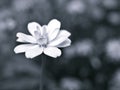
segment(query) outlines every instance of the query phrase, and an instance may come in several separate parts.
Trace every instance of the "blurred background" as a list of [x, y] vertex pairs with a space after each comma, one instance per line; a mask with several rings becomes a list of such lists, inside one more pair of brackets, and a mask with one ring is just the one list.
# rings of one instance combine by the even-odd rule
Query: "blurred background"
[[120, 90], [120, 0], [0, 0], [0, 90], [39, 90], [40, 83], [41, 61], [41, 56], [37, 57], [33, 59], [26, 59], [24, 54], [20, 54], [16, 55], [13, 50], [15, 46], [20, 44], [16, 42], [16, 32], [22, 32], [28, 34], [27, 28], [27, 24], [32, 21], [35, 21], [41, 24], [41, 25], [46, 24], [52, 19], [55, 18], [61, 21], [62, 25], [61, 29], [65, 29], [72, 33], [71, 37], [72, 43], [70, 47], [62, 49], [63, 54], [60, 58], [54, 59], [46, 56], [47, 62], [46, 61], [45, 81], [45, 90]]

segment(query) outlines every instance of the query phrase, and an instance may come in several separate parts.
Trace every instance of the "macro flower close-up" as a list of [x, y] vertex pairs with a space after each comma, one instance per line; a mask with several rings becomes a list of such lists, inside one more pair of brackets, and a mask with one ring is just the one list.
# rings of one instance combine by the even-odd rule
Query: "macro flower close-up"
[[15, 35], [19, 38], [15, 41], [22, 43], [25, 43], [20, 45], [19, 45], [14, 48], [14, 52], [17, 53], [22, 53], [26, 52], [25, 53], [26, 58], [33, 58], [42, 54], [43, 52], [46, 56], [47, 55], [54, 58], [61, 56], [61, 50], [59, 48], [70, 46], [71, 42], [71, 39], [70, 41], [69, 37], [71, 34], [71, 33], [65, 30], [60, 30], [61, 25], [60, 21], [57, 20], [57, 19], [53, 19], [47, 24], [49, 25], [44, 25], [42, 26], [36, 22], [30, 22], [27, 27], [29, 32], [32, 35], [27, 35], [23, 33], [19, 32]]
[[0, 90], [120, 90], [120, 0], [0, 0]]

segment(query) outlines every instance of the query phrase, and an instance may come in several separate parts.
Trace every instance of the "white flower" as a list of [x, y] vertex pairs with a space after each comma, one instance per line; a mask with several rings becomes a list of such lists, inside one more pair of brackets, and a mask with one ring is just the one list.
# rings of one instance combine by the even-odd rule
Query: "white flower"
[[16, 36], [18, 37], [17, 42], [21, 42], [26, 44], [19, 45], [15, 47], [14, 52], [17, 53], [21, 53], [25, 52], [26, 59], [27, 58], [33, 58], [37, 56], [42, 54], [43, 53], [51, 57], [55, 58], [59, 56], [61, 56], [61, 50], [59, 49], [58, 48], [70, 46], [71, 42], [72, 41], [68, 38], [71, 34], [68, 31], [64, 30], [60, 30], [61, 23], [58, 20], [54, 19], [52, 20], [47, 24], [49, 25], [44, 25], [42, 26], [39, 24], [35, 22], [32, 22], [28, 24], [28, 31], [29, 31], [31, 35], [27, 35], [23, 33], [19, 32], [18, 32]]

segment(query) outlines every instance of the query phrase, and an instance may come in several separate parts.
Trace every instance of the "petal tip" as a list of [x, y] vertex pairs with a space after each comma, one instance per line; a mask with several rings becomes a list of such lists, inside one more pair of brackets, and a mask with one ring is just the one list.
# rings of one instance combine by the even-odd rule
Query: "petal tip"
[[31, 59], [33, 58], [28, 55], [27, 54], [25, 51], [25, 57], [29, 59]]
[[66, 32], [68, 35], [69, 38], [71, 35], [71, 33], [70, 32], [66, 30]]
[[59, 27], [60, 29], [61, 23], [60, 21], [56, 19], [53, 19], [49, 21], [48, 26], [51, 25], [49, 26], [56, 25], [57, 25], [58, 29]]
[[39, 23], [35, 22], [29, 22], [27, 26], [28, 28], [33, 26], [33, 25], [37, 26], [35, 25], [41, 25]]
[[49, 21], [56, 21], [61, 22], [57, 19], [53, 19], [51, 20]]
[[19, 37], [21, 33], [22, 32], [18, 32], [16, 35], [16, 37]]
[[20, 42], [20, 41], [19, 37], [17, 40], [16, 38], [16, 42]]
[[36, 22], [29, 22], [28, 25], [33, 24], [39, 24]]
[[14, 53], [17, 54], [18, 52], [15, 46], [14, 51]]
[[41, 25], [39, 23], [35, 22], [32, 22], [28, 23], [27, 27], [28, 31], [32, 34], [33, 37], [34, 35], [34, 31], [38, 30], [39, 28], [41, 31]]

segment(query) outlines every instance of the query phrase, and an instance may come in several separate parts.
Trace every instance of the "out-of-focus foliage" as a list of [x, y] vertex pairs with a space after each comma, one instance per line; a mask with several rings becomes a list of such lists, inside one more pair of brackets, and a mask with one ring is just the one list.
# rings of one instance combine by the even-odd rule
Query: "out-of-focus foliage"
[[62, 49], [63, 53], [62, 57], [55, 59], [48, 57], [45, 58], [47, 59], [45, 76], [46, 90], [120, 90], [120, 69], [119, 71], [120, 65], [120, 0], [0, 0], [0, 90], [39, 90], [40, 83], [41, 61], [41, 56], [34, 58], [36, 59], [30, 60], [26, 59], [23, 54], [16, 55], [13, 51], [14, 47], [19, 43], [16, 43], [16, 33], [19, 32], [28, 33], [27, 28], [27, 24], [32, 21], [35, 21], [41, 24], [41, 25], [46, 24], [52, 19], [55, 18], [61, 21], [62, 25], [61, 29], [64, 28], [72, 33], [71, 37], [72, 41], [72, 45], [68, 48]]

